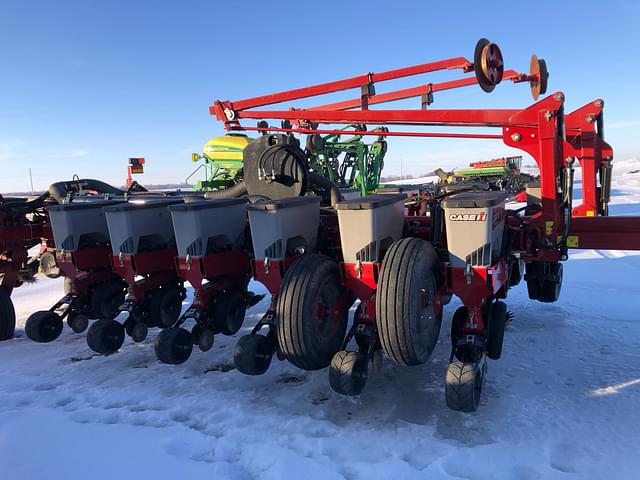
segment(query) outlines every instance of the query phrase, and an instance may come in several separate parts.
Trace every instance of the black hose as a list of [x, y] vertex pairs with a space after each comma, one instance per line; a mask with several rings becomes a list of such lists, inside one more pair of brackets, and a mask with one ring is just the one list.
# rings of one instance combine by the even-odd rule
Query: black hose
[[312, 185], [318, 186], [319, 187], [326, 192], [329, 192], [331, 206], [334, 207], [336, 203], [342, 200], [343, 198], [342, 194], [336, 184], [329, 179], [325, 177], [313, 172], [308, 172], [308, 182]]
[[13, 215], [22, 215], [28, 213], [30, 213], [43, 206], [45, 201], [49, 198], [49, 193], [47, 192], [30, 201], [18, 200], [11, 200], [4, 202], [0, 204], [0, 209], [6, 210], [10, 210]]
[[211, 199], [232, 198], [241, 197], [247, 193], [247, 189], [246, 185], [244, 181], [243, 181], [228, 188], [221, 190], [208, 191], [204, 195], [206, 199]]
[[79, 179], [81, 180], [56, 182], [48, 187], [48, 195], [61, 204], [65, 201], [67, 194], [76, 190], [78, 186], [84, 189], [96, 190], [100, 193], [118, 195], [124, 195], [126, 192], [101, 181], [93, 179]]

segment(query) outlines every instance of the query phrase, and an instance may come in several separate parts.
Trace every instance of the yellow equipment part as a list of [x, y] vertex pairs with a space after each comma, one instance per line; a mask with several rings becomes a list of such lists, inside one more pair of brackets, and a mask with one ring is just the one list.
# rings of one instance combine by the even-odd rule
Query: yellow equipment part
[[[204, 146], [203, 153], [206, 158], [217, 163], [221, 168], [237, 168], [237, 162], [242, 162], [243, 158], [243, 150], [248, 144], [252, 140], [245, 135], [239, 134], [228, 134], [223, 136], [210, 139]], [[231, 162], [229, 165], [225, 165], [225, 161]]]

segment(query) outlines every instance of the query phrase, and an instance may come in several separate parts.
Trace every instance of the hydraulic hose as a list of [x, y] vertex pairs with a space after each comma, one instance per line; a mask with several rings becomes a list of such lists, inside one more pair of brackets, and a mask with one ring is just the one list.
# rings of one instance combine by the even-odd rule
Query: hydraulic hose
[[94, 190], [104, 194], [125, 195], [126, 192], [101, 181], [93, 179], [79, 179], [81, 180], [64, 181], [51, 184], [48, 189], [48, 195], [61, 204], [64, 203], [68, 193], [75, 191], [79, 187], [85, 189]]
[[221, 190], [208, 191], [204, 195], [206, 199], [216, 199], [233, 198], [240, 197], [246, 194], [247, 190], [246, 185], [244, 181], [243, 181], [228, 188]]
[[329, 179], [318, 174], [313, 172], [308, 172], [308, 180], [311, 185], [320, 187], [324, 191], [329, 193], [331, 206], [334, 207], [336, 203], [342, 200], [343, 198], [342, 194], [336, 184]]

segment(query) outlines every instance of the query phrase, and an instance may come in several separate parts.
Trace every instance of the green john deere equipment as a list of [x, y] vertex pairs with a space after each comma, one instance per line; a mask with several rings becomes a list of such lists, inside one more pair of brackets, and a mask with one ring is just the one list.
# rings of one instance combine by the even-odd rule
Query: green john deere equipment
[[252, 140], [243, 134], [233, 133], [211, 139], [204, 145], [203, 154], [192, 153], [192, 162], [204, 161], [186, 180], [190, 179], [201, 170], [204, 170], [204, 180], [197, 180], [193, 190], [204, 191], [224, 189], [241, 182], [243, 178], [243, 150]]
[[[378, 188], [387, 148], [387, 143], [383, 135], [378, 136], [375, 141], [369, 144], [363, 141], [363, 135], [352, 135], [344, 139], [342, 134], [334, 134], [323, 136], [316, 134], [308, 136], [306, 148], [310, 168], [319, 174], [329, 179], [341, 188], [358, 188], [364, 196], [373, 192]], [[350, 125], [343, 128], [345, 136], [354, 132], [366, 130], [366, 126], [358, 125]], [[384, 127], [374, 130], [382, 133], [389, 131]]]

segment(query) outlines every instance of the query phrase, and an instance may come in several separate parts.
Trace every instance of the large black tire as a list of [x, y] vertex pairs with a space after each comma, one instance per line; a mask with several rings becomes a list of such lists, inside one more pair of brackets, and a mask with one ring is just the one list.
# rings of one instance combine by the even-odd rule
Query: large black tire
[[477, 364], [471, 363], [453, 362], [448, 367], [445, 379], [445, 392], [446, 404], [450, 409], [463, 412], [472, 412], [476, 411], [479, 405], [482, 386], [482, 373], [480, 368]]
[[181, 313], [183, 297], [178, 287], [173, 285], [169, 285], [157, 289], [151, 293], [151, 298], [149, 302], [149, 313], [151, 318], [155, 325], [161, 328], [168, 328], [174, 325], [178, 319]]
[[49, 311], [38, 311], [29, 316], [25, 325], [25, 332], [30, 339], [39, 343], [47, 343], [52, 341], [59, 337], [63, 329], [63, 320], [57, 313]]
[[176, 365], [184, 363], [188, 359], [192, 352], [193, 348], [193, 343], [191, 334], [187, 329], [176, 327], [170, 327], [160, 332], [157, 336], [155, 342], [155, 352], [157, 359], [164, 363]]
[[542, 285], [542, 294], [538, 301], [545, 303], [552, 303], [558, 300], [560, 296], [563, 278], [563, 267], [562, 263], [557, 262], [550, 265], [549, 266], [548, 278], [546, 278]]
[[234, 352], [234, 366], [242, 373], [248, 375], [260, 375], [265, 373], [269, 368], [274, 351], [273, 340], [265, 336], [257, 334], [249, 334], [241, 337], [237, 343]]
[[411, 366], [425, 363], [433, 352], [439, 335], [442, 315], [435, 316], [434, 300], [437, 289], [436, 279], [439, 275], [440, 266], [436, 251], [430, 243], [416, 238], [405, 238], [393, 243], [387, 252], [382, 263], [376, 298], [376, 319], [382, 348], [389, 357], [398, 364]]
[[94, 289], [91, 298], [91, 309], [98, 319], [113, 320], [119, 313], [119, 307], [125, 302], [126, 292], [126, 288], [123, 283], [117, 279], [113, 279], [97, 285]]
[[231, 290], [217, 296], [214, 301], [213, 309], [213, 316], [214, 322], [218, 330], [224, 335], [230, 336], [238, 332], [244, 322], [246, 307], [246, 301], [244, 293], [239, 290]]
[[4, 289], [0, 287], [0, 341], [9, 339], [13, 337], [15, 332], [15, 324], [16, 320], [14, 307], [9, 294]]
[[98, 320], [89, 327], [86, 339], [89, 347], [94, 351], [101, 354], [108, 355], [115, 353], [122, 346], [125, 336], [124, 326], [115, 320]]
[[503, 345], [504, 333], [507, 320], [507, 308], [506, 304], [500, 301], [496, 301], [490, 305], [487, 321], [487, 356], [494, 360], [500, 359]]
[[344, 308], [337, 319], [333, 317], [332, 311], [343, 292], [337, 263], [328, 257], [318, 254], [309, 254], [296, 261], [284, 277], [276, 306], [277, 335], [280, 352], [292, 363], [298, 367], [307, 370], [317, 370], [328, 366], [334, 354], [340, 350], [346, 331], [348, 319], [348, 308]]
[[329, 370], [329, 382], [332, 389], [336, 392], [344, 395], [355, 396], [360, 394], [364, 388], [368, 377], [368, 361], [367, 356], [358, 352], [338, 351], [333, 358]]

